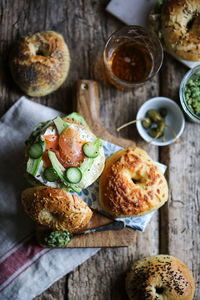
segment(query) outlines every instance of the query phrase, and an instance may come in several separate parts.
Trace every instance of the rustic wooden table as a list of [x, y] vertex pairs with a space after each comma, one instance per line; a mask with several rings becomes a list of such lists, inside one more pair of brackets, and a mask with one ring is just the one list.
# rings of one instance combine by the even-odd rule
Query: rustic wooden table
[[[66, 113], [72, 112], [73, 96], [73, 87], [78, 79], [93, 79], [98, 81], [100, 98], [100, 115], [102, 123], [114, 133], [116, 127], [135, 118], [138, 108], [149, 98], [160, 95], [172, 98], [179, 103], [179, 98], [178, 94], [180, 82], [187, 69], [180, 63], [166, 54], [162, 68], [158, 75], [144, 85], [127, 92], [118, 91], [107, 83], [102, 72], [102, 50], [108, 36], [117, 29], [124, 25], [104, 11], [109, 0], [81, 0], [77, 1], [63, 0], [36, 1], [26, 0], [15, 1], [11, 0], [0, 0], [0, 108], [1, 115], [23, 94], [14, 84], [8, 69], [8, 52], [16, 38], [28, 32], [34, 32], [49, 29], [62, 33], [69, 47], [72, 61], [69, 77], [63, 86], [56, 92], [46, 97], [31, 100], [50, 106]], [[90, 259], [53, 285], [35, 300], [94, 299], [102, 300], [116, 299], [127, 299], [124, 287], [125, 274], [132, 262], [142, 257], [159, 253], [168, 253], [177, 257], [185, 262], [194, 275], [196, 282], [196, 299], [200, 299], [200, 285], [199, 281], [200, 269], [200, 234], [199, 230], [200, 216], [200, 126], [196, 124], [187, 122], [185, 130], [178, 143], [165, 147], [148, 146], [146, 149], [152, 157], [168, 166], [166, 174], [169, 185], [169, 201], [153, 217], [148, 227], [144, 233], [138, 233], [136, 243], [126, 248], [103, 249]], [[121, 136], [142, 142], [134, 126], [122, 130]]]

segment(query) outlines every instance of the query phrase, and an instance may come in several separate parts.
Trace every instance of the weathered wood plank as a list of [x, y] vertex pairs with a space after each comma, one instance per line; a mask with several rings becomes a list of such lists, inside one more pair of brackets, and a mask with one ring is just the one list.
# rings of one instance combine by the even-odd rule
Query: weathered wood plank
[[[109, 0], [99, 1], [95, 0], [85, 1], [81, 0], [69, 1], [61, 0], [39, 1], [20, 1], [2, 0], [0, 4], [0, 93], [1, 100], [0, 105], [1, 116], [23, 93], [13, 84], [8, 69], [8, 53], [11, 45], [17, 37], [28, 32], [34, 32], [46, 29], [52, 29], [62, 33], [69, 46], [72, 62], [69, 76], [66, 82], [57, 92], [45, 97], [32, 100], [55, 108], [67, 113], [71, 111], [73, 102], [72, 98], [74, 85], [78, 79], [93, 79], [99, 81], [100, 107], [100, 117], [103, 124], [114, 134], [116, 127], [134, 118], [139, 107], [146, 99], [158, 95], [159, 91], [159, 77], [155, 78], [143, 86], [128, 92], [119, 91], [109, 85], [104, 76], [102, 65], [102, 53], [104, 44], [108, 36], [123, 24], [106, 14], [104, 9]], [[199, 274], [199, 244], [200, 240], [199, 227], [200, 210], [198, 201], [199, 195], [199, 146], [200, 127], [195, 124], [187, 123], [184, 134], [177, 144], [161, 148], [159, 153], [155, 146], [145, 147], [152, 157], [168, 164], [167, 176], [170, 188], [170, 195], [169, 202], [153, 218], [145, 233], [138, 233], [136, 244], [127, 248], [109, 249], [102, 250], [70, 274], [68, 281], [64, 278], [56, 283], [36, 299], [66, 299], [70, 300], [83, 299], [126, 299], [124, 288], [124, 277], [130, 262], [144, 256], [159, 253], [169, 253], [178, 257], [184, 261], [192, 271], [197, 283], [196, 295], [200, 295]], [[178, 101], [178, 91], [180, 80], [187, 69], [171, 57], [166, 56], [160, 79], [160, 90], [162, 95], [170, 97]], [[133, 126], [125, 129], [118, 135], [141, 142], [136, 130]], [[158, 223], [160, 218], [160, 228]]]
[[[169, 201], [161, 211], [161, 219], [163, 223], [161, 234], [161, 252], [173, 255], [181, 259], [186, 264], [193, 274], [196, 282], [196, 300], [200, 294], [200, 286], [199, 282], [200, 274], [200, 257], [199, 253], [200, 235], [200, 204], [199, 200], [200, 190], [199, 182], [200, 178], [200, 139], [200, 128], [198, 124], [191, 123], [187, 121], [184, 133], [177, 143], [170, 146], [167, 150], [161, 151], [161, 160], [168, 163], [168, 179], [170, 190], [169, 197]], [[168, 58], [164, 69], [162, 91], [164, 95], [170, 97], [179, 102], [178, 93], [180, 81], [187, 69], [170, 57]]]
[[[155, 215], [145, 233], [139, 233], [137, 239], [136, 244], [127, 248], [109, 249], [103, 249], [96, 255], [80, 266], [73, 272], [69, 275], [68, 284], [68, 300], [89, 299], [116, 299], [125, 299], [124, 280], [126, 271], [129, 267], [130, 262], [140, 257], [157, 253], [158, 251], [158, 220], [157, 215]], [[103, 124], [113, 133], [115, 133], [115, 128], [122, 124], [135, 118], [139, 106], [147, 99], [158, 94], [158, 78], [155, 78], [150, 82], [139, 88], [126, 92], [118, 91], [107, 83], [106, 79], [103, 75], [102, 68], [101, 59], [104, 43], [110, 34], [122, 25], [122, 24], [111, 17], [105, 15], [102, 11], [104, 7], [103, 4], [96, 1], [96, 6], [93, 6], [93, 18], [89, 13], [84, 27], [79, 26], [79, 30], [83, 36], [88, 24], [92, 24], [92, 30], [90, 26], [88, 35], [92, 36], [88, 39], [92, 43], [89, 47], [90, 55], [89, 60], [91, 73], [89, 77], [99, 80], [100, 108], [100, 117]], [[121, 136], [141, 142], [137, 132], [133, 125], [119, 134]], [[158, 149], [153, 146], [146, 147], [154, 159], [158, 159]], [[85, 10], [90, 11], [92, 6], [89, 0], [85, 5]], [[94, 33], [98, 33], [98, 37], [94, 37]]]
[[34, 298], [34, 300], [65, 300], [67, 296], [66, 286], [67, 276], [65, 276], [56, 282], [44, 292], [39, 296]]

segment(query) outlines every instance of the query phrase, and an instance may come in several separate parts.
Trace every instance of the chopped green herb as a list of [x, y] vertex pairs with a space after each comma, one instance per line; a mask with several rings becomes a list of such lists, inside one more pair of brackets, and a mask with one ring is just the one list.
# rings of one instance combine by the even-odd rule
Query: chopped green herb
[[186, 84], [185, 91], [185, 98], [187, 103], [190, 110], [199, 117], [200, 117], [200, 75], [196, 74], [193, 74], [190, 78]]
[[52, 231], [49, 235], [44, 238], [45, 241], [48, 246], [53, 247], [63, 247], [67, 245], [70, 241], [72, 237], [72, 234], [70, 232], [64, 231]]

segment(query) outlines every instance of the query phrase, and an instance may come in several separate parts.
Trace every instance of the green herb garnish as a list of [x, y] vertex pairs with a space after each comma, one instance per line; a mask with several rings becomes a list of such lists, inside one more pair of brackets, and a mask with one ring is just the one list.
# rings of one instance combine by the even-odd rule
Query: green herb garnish
[[185, 91], [185, 98], [187, 103], [190, 110], [199, 117], [200, 117], [200, 75], [196, 74], [193, 74], [190, 78], [186, 84]]
[[53, 247], [63, 247], [67, 245], [70, 241], [72, 237], [72, 234], [70, 232], [64, 231], [52, 231], [49, 235], [44, 238], [45, 241], [48, 246]]

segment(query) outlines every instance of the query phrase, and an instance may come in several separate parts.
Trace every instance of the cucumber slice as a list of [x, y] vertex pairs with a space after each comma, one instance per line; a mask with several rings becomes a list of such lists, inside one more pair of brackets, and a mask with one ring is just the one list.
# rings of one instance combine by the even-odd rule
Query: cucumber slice
[[[38, 170], [43, 155], [42, 155], [37, 158], [31, 158], [30, 156], [27, 162], [27, 166], [26, 169], [27, 173], [31, 174], [31, 175], [35, 176]], [[44, 141], [39, 142], [41, 143], [37, 143], [41, 145], [42, 149], [42, 154], [44, 153], [46, 145], [46, 142]], [[30, 149], [32, 145], [35, 145], [33, 144], [31, 144], [29, 149]]]
[[59, 177], [64, 184], [69, 188], [78, 193], [82, 192], [81, 191], [81, 188], [77, 186], [76, 185], [69, 182], [65, 179], [65, 169], [62, 165], [58, 160], [54, 152], [53, 152], [49, 150], [48, 153], [48, 155], [53, 167], [56, 171]]
[[54, 123], [55, 125], [59, 135], [68, 127], [70, 126], [62, 119], [62, 118], [58, 116], [54, 121]]
[[71, 183], [77, 183], [81, 181], [82, 177], [82, 173], [80, 169], [76, 167], [71, 167], [67, 169], [65, 173], [66, 179]]
[[45, 168], [44, 172], [44, 176], [46, 180], [50, 182], [54, 182], [58, 179], [58, 175], [56, 171], [53, 167], [48, 167], [46, 168]]
[[85, 155], [86, 156], [90, 158], [95, 158], [99, 155], [100, 149], [102, 146], [103, 145], [100, 139], [96, 139], [96, 140], [92, 142], [88, 142], [83, 145], [83, 148], [82, 148]]
[[42, 147], [41, 143], [35, 143], [31, 145], [30, 146], [28, 150], [29, 155], [31, 158], [36, 159], [40, 157], [41, 155], [42, 157], [43, 151], [43, 145]]

